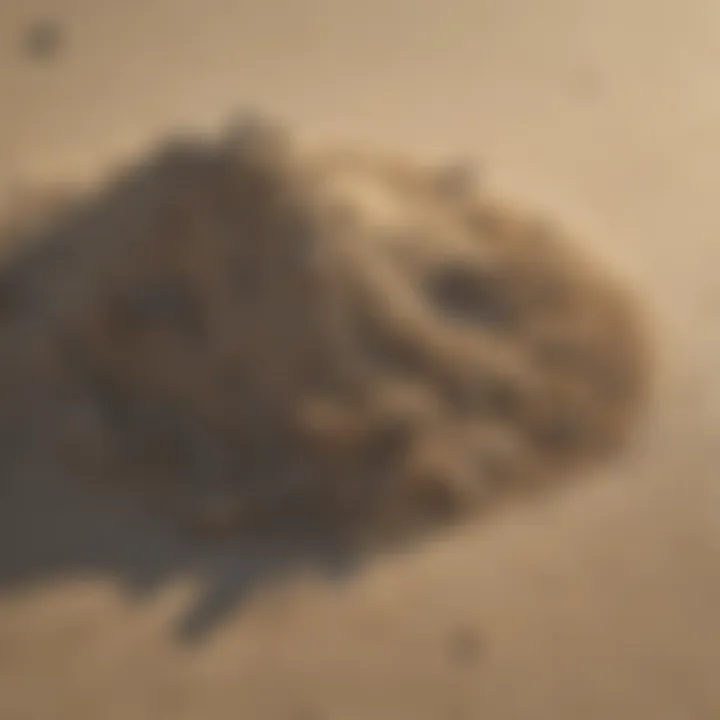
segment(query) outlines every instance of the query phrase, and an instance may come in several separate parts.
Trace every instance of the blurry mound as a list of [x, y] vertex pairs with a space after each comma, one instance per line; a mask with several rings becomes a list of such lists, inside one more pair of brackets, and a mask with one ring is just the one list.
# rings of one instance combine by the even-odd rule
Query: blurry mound
[[282, 132], [258, 123], [243, 125], [219, 140], [180, 140], [129, 170], [100, 194], [61, 214], [49, 229], [27, 233], [6, 264], [1, 291], [5, 426], [17, 448], [33, 434], [35, 447], [58, 471], [128, 489], [178, 517], [219, 529], [338, 532], [355, 538], [400, 531], [465, 515], [514, 490], [541, 486], [579, 463], [621, 448], [646, 391], [647, 351], [636, 310], [626, 291], [549, 227], [483, 200], [462, 168], [432, 168], [406, 161], [347, 152], [301, 152]]

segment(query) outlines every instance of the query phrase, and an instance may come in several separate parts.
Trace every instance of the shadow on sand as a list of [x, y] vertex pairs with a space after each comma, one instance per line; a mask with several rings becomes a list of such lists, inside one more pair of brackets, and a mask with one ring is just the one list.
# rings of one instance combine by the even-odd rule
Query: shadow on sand
[[[3, 399], [0, 408], [0, 592], [70, 578], [110, 578], [124, 584], [132, 595], [142, 598], [166, 582], [183, 575], [200, 578], [206, 593], [176, 625], [178, 639], [197, 641], [260, 587], [281, 579], [299, 568], [313, 567], [333, 578], [343, 578], [353, 571], [359, 559], [337, 549], [249, 543], [235, 539], [201, 540], [139, 509], [133, 502], [93, 493], [71, 481], [55, 455], [55, 438], [67, 422], [68, 368], [75, 362], [63, 332], [62, 312], [73, 312], [72, 304], [86, 302], [84, 291], [92, 297], [93, 268], [104, 262], [107, 247], [125, 242], [124, 236], [142, 204], [163, 201], [150, 195], [186, 161], [193, 165], [193, 140], [184, 138], [161, 145], [152, 162], [121, 172], [87, 202], [55, 202], [54, 192], [21, 204], [0, 230], [4, 248], [11, 249], [0, 277], [0, 393]], [[203, 162], [194, 162], [201, 175]]]

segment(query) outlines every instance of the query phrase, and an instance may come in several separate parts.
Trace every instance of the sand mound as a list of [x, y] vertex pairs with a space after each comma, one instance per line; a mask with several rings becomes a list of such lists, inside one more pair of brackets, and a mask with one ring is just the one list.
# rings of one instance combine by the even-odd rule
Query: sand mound
[[625, 290], [548, 226], [481, 199], [467, 173], [357, 152], [301, 152], [283, 133], [263, 124], [245, 124], [219, 140], [179, 140], [125, 172], [102, 191], [19, 243], [23, 251], [9, 254], [2, 285], [3, 346], [6, 407], [26, 410], [4, 424], [16, 440], [32, 431], [57, 469], [139, 493], [175, 515], [217, 528], [338, 531], [355, 536], [406, 529], [469, 513], [512, 490], [539, 486], [579, 463], [621, 448], [646, 391], [647, 353], [636, 310]]

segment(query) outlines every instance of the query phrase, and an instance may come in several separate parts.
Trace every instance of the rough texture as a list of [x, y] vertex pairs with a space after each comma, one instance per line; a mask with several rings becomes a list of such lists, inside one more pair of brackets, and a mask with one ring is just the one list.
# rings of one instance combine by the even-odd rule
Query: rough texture
[[[7, 432], [42, 437], [43, 452], [62, 470], [133, 491], [193, 523], [216, 529], [338, 532], [354, 537], [393, 534], [467, 514], [512, 491], [541, 486], [579, 463], [621, 448], [648, 387], [647, 347], [633, 301], [606, 272], [565, 241], [555, 229], [484, 200], [463, 168], [434, 168], [404, 160], [349, 152], [301, 152], [284, 133], [263, 123], [245, 123], [217, 141], [194, 139], [176, 142], [111, 182], [103, 193], [83, 201], [19, 243], [23, 249], [7, 259], [2, 289]], [[28, 409], [21, 420], [9, 410]]]

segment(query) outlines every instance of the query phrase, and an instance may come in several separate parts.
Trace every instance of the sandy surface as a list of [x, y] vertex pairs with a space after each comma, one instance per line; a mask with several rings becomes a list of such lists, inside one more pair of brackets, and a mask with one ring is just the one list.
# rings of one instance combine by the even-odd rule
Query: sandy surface
[[[720, 49], [720, 3], [568, 0], [440, 3], [425, 0], [265, 2], [13, 2], [0, 4], [0, 181], [3, 193], [34, 179], [90, 175], [177, 125], [215, 126], [231, 109], [253, 103], [286, 117], [309, 134], [479, 158], [490, 184], [579, 226], [642, 287], [657, 319], [662, 371], [650, 420], [630, 457], [559, 496], [505, 511], [482, 525], [460, 528], [403, 556], [388, 556], [337, 580], [308, 572], [291, 584], [267, 586], [278, 566], [239, 548], [197, 548], [117, 508], [98, 507], [30, 477], [6, 480], [0, 498], [0, 718], [388, 718], [716, 718], [719, 714], [720, 495], [716, 438], [720, 420], [720, 334], [717, 327], [720, 218], [716, 211]], [[64, 32], [54, 57], [31, 61], [23, 37], [29, 22], [56, 17]]]

